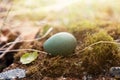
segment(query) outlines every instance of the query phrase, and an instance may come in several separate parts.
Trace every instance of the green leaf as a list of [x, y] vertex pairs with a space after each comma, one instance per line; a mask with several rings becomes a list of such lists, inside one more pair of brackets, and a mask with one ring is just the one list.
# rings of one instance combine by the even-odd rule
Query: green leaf
[[38, 53], [36, 52], [32, 52], [34, 53], [26, 53], [23, 55], [22, 56], [20, 59], [20, 62], [23, 64], [28, 64], [35, 60], [38, 56]]

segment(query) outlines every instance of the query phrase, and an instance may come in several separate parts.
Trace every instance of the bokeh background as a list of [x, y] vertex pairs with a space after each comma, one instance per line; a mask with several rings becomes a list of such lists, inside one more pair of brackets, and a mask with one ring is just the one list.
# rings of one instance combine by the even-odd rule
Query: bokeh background
[[[0, 0], [0, 26], [4, 25], [2, 24], [4, 23], [6, 27], [10, 27], [15, 29], [15, 28], [20, 30], [26, 33], [26, 30], [30, 29], [29, 32], [30, 31], [37, 29], [37, 26], [42, 26], [45, 24], [51, 24], [51, 26], [63, 26], [68, 27], [72, 25], [74, 22], [74, 24], [77, 22], [84, 22], [88, 21], [91, 23], [105, 23], [114, 22], [112, 23], [120, 22], [120, 7], [119, 9], [120, 1], [118, 0]], [[31, 29], [32, 28], [30, 27], [34, 27], [34, 29]]]

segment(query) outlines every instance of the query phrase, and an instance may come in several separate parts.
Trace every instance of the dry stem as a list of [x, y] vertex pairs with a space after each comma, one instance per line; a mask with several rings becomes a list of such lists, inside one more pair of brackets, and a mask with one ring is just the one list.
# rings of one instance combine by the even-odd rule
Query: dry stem
[[[47, 54], [49, 53], [46, 53], [46, 52], [34, 49], [12, 49], [14, 50], [10, 50], [7, 52], [12, 52], [25, 51], [32, 51], [42, 53]], [[1, 53], [5, 51], [0, 51]]]
[[97, 42], [96, 42], [88, 46], [81, 50], [76, 53], [77, 54], [78, 54], [85, 51], [86, 50], [91, 47], [95, 45], [103, 43], [108, 44], [120, 44], [120, 43], [119, 43], [112, 41], [99, 41]]
[[[95, 43], [94, 43], [88, 46], [76, 53], [77, 54], [78, 54], [84, 51], [90, 47], [94, 46], [95, 45], [103, 43], [108, 44], [120, 44], [113, 41], [100, 41]], [[23, 51], [21, 50], [26, 51], [35, 51], [41, 53], [49, 54], [47, 53], [46, 52], [34, 49], [13, 49], [15, 50], [10, 50], [7, 52], [12, 52]], [[5, 51], [0, 51], [1, 53]]]
[[[1, 59], [9, 52], [11, 52], [23, 50], [30, 50], [40, 52], [42, 52], [37, 50], [31, 49], [20, 49], [16, 50], [18, 49], [14, 50], [10, 50], [18, 43], [23, 42], [31, 42], [37, 40], [41, 40], [48, 36], [48, 34], [53, 30], [52, 26], [41, 38], [37, 38], [32, 40], [26, 40], [20, 41], [20, 36], [16, 38], [17, 39], [13, 42], [8, 43], [1, 48], [1, 50], [3, 50], [3, 48], [4, 48], [9, 45], [10, 45], [6, 50], [5, 51], [0, 51], [0, 52], [4, 52], [0, 55], [0, 59]], [[9, 44], [13, 44], [11, 45]]]
[[42, 37], [31, 40], [25, 40], [19, 41], [13, 42], [15, 41], [11, 42], [10, 42], [4, 45], [0, 50], [1, 50], [7, 46], [8, 46], [15, 43], [28, 42], [37, 41], [42, 40], [46, 37], [47, 37], [49, 33], [53, 30], [52, 26]]

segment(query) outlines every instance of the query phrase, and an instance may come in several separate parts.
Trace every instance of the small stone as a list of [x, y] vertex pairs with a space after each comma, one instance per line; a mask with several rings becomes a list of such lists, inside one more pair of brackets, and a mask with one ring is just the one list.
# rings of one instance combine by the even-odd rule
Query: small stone
[[15, 69], [10, 70], [0, 73], [0, 79], [7, 79], [20, 78], [24, 78], [26, 75], [25, 71], [26, 70], [17, 68]]
[[109, 73], [110, 71], [110, 74], [111, 76], [116, 78], [120, 78], [120, 67], [111, 67]]

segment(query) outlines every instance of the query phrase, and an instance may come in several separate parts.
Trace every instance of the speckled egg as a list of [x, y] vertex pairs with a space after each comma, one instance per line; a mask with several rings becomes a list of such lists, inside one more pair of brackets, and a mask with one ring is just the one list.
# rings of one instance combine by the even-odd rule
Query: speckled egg
[[67, 32], [59, 32], [61, 33], [57, 33], [52, 36], [44, 42], [43, 47], [46, 52], [54, 56], [58, 55], [67, 56], [73, 53], [74, 53], [75, 47], [76, 49], [77, 42], [75, 37], [71, 34]]

